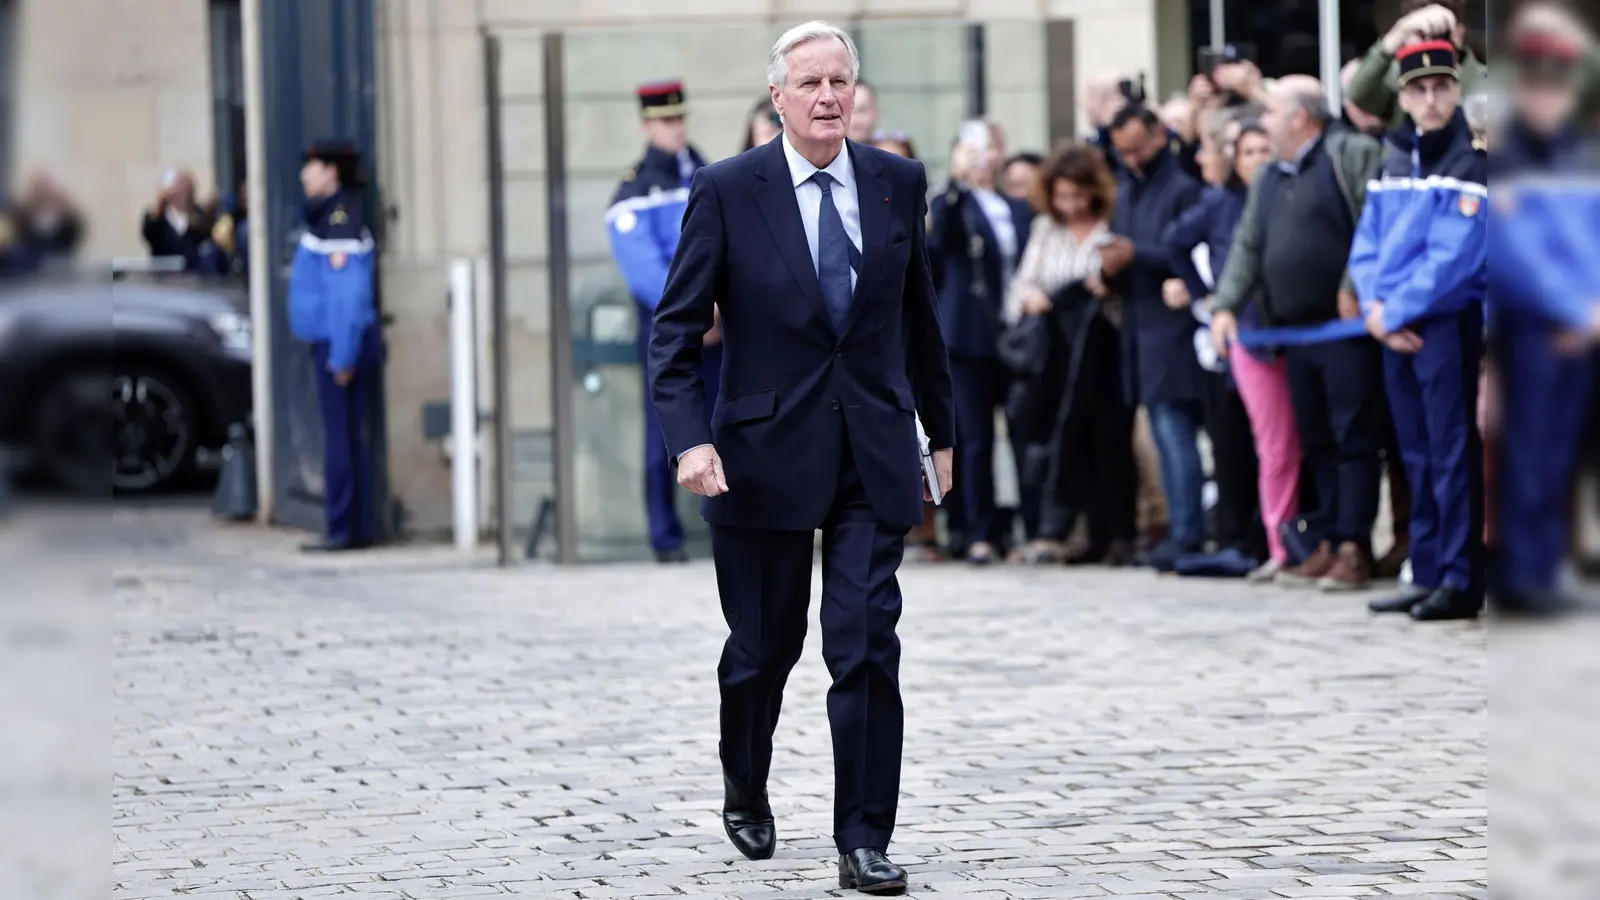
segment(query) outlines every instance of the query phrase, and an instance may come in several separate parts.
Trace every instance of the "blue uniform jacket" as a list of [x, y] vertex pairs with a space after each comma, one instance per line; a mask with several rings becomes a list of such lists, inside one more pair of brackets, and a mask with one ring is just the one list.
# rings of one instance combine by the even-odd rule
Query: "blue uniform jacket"
[[1348, 268], [1365, 312], [1381, 301], [1385, 329], [1395, 331], [1424, 318], [1457, 313], [1474, 303], [1484, 303], [1487, 291], [1488, 208], [1487, 167], [1484, 155], [1473, 146], [1472, 132], [1459, 109], [1450, 124], [1440, 131], [1413, 137], [1393, 136], [1381, 177], [1368, 184], [1367, 198], [1353, 242]]
[[363, 221], [359, 199], [347, 191], [307, 202], [302, 208], [303, 232], [292, 263], [288, 287], [288, 311], [292, 333], [303, 342], [329, 344], [329, 367], [336, 371], [352, 371], [358, 364], [365, 331], [377, 321], [374, 303], [375, 244]]
[[1593, 252], [1595, 235], [1600, 232], [1600, 185], [1586, 175], [1594, 169], [1593, 149], [1578, 134], [1570, 131], [1551, 137], [1538, 136], [1514, 122], [1506, 131], [1492, 159], [1492, 173], [1496, 183], [1495, 212], [1489, 227], [1496, 251], [1490, 255], [1488, 274], [1492, 300], [1499, 310], [1533, 315], [1580, 331], [1589, 328], [1595, 302], [1600, 298], [1600, 265]]
[[652, 313], [659, 303], [665, 286], [668, 270], [677, 247], [693, 173], [706, 163], [692, 147], [687, 150], [690, 173], [686, 178], [679, 157], [651, 146], [635, 168], [626, 173], [613, 198], [605, 218], [612, 253], [636, 302]]

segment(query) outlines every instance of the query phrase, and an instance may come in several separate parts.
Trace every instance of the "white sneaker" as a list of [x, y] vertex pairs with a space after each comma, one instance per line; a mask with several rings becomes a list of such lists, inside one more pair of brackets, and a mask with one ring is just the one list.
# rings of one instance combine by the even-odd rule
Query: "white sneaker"
[[1260, 565], [1247, 576], [1248, 583], [1261, 584], [1271, 583], [1282, 568], [1282, 563], [1274, 559], [1269, 559], [1264, 563]]

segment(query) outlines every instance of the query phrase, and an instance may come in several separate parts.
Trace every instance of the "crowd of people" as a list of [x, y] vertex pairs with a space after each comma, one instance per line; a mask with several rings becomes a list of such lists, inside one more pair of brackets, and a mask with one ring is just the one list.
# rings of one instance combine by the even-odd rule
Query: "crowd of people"
[[[1459, 3], [1409, 1], [1394, 28], [1342, 71], [1344, 109], [1329, 110], [1323, 85], [1309, 75], [1266, 79], [1251, 61], [1226, 52], [1179, 97], [1157, 106], [1124, 73], [1106, 73], [1089, 83], [1085, 102], [1095, 132], [1042, 154], [1008, 153], [1004, 129], [990, 121], [966, 123], [950, 146], [949, 179], [929, 196], [926, 237], [957, 400], [955, 489], [911, 537], [925, 555], [973, 563], [1144, 565], [1159, 571], [1350, 593], [1398, 577], [1400, 593], [1372, 603], [1372, 609], [1430, 620], [1476, 617], [1494, 584], [1507, 609], [1557, 606], [1558, 553], [1527, 572], [1490, 565], [1483, 412], [1487, 405], [1488, 167], [1484, 63], [1468, 46]], [[673, 84], [670, 106], [641, 101], [652, 149], [625, 181], [608, 218], [616, 257], [641, 303], [641, 347], [672, 253], [697, 158], [688, 147], [681, 85]], [[1514, 49], [1518, 78], [1545, 92], [1576, 94], [1594, 45], [1573, 19], [1556, 25], [1528, 16]], [[684, 558], [665, 450], [650, 455], [652, 540], [662, 560]], [[875, 91], [864, 79], [856, 84], [851, 138], [909, 158], [918, 155], [907, 135], [882, 129]], [[783, 127], [769, 101], [751, 110], [746, 149], [774, 140]], [[1565, 125], [1552, 119], [1533, 128], [1512, 113], [1526, 140], [1549, 143]], [[1381, 549], [1373, 544], [1386, 479], [1393, 541]]]

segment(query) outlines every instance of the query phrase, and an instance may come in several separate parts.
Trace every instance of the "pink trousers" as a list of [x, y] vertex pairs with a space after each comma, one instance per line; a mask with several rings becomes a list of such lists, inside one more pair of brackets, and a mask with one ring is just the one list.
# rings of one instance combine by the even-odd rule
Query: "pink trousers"
[[1281, 358], [1272, 363], [1261, 362], [1236, 343], [1231, 349], [1229, 360], [1233, 376], [1250, 421], [1259, 464], [1259, 491], [1261, 510], [1270, 552], [1274, 560], [1283, 562], [1288, 559], [1279, 532], [1280, 526], [1298, 513], [1301, 454], [1297, 425], [1284, 362]]

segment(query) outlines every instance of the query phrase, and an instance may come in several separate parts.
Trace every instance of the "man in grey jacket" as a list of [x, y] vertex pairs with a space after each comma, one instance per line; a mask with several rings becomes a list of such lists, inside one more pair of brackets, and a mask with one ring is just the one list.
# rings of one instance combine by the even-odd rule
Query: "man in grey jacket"
[[[1309, 328], [1361, 315], [1346, 266], [1369, 180], [1377, 175], [1383, 156], [1378, 142], [1345, 129], [1328, 130], [1333, 119], [1318, 80], [1304, 76], [1283, 77], [1272, 89], [1263, 122], [1273, 142], [1276, 159], [1262, 165], [1252, 183], [1244, 212], [1214, 297], [1212, 331], [1222, 353], [1239, 335], [1238, 313], [1249, 301], [1257, 300], [1263, 325]], [[1364, 336], [1291, 346], [1283, 350], [1305, 461], [1301, 476], [1310, 481], [1315, 499], [1314, 518], [1325, 528], [1324, 539], [1307, 561], [1278, 573], [1279, 582], [1291, 585], [1315, 584], [1328, 591], [1360, 590], [1370, 583], [1372, 572], [1371, 532], [1377, 513], [1386, 414], [1379, 345]]]

